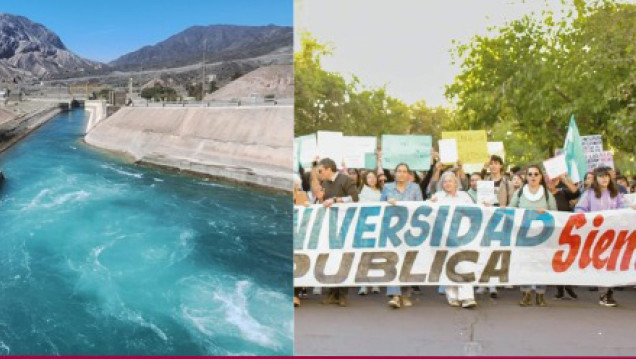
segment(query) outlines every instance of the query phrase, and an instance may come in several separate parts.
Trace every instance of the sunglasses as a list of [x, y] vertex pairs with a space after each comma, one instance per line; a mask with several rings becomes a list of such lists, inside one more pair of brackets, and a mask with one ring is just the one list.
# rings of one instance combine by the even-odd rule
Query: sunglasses
[[536, 172], [529, 172], [528, 171], [527, 176], [532, 177], [539, 177], [540, 175], [540, 173]]

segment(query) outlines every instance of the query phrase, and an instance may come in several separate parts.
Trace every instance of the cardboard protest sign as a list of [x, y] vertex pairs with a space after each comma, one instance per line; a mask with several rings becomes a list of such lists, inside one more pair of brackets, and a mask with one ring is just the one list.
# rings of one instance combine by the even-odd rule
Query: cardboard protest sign
[[347, 168], [366, 168], [366, 158], [367, 154], [375, 155], [377, 147], [377, 141], [376, 137], [368, 136], [342, 136], [342, 148], [344, 149], [343, 160]]
[[343, 152], [342, 141], [343, 136], [342, 132], [322, 131], [317, 131], [317, 139], [318, 153], [321, 158], [329, 158], [335, 161], [338, 168], [342, 165], [343, 156]]
[[442, 139], [456, 139], [457, 143], [459, 160], [460, 160], [464, 163], [484, 163], [490, 159], [488, 152], [486, 131], [482, 130], [478, 130], [476, 131], [464, 131], [442, 132]]
[[603, 146], [602, 139], [601, 135], [590, 135], [588, 136], [581, 136], [581, 140], [583, 148], [584, 154], [593, 153], [598, 153], [603, 152]]
[[395, 168], [399, 163], [404, 162], [408, 164], [411, 169], [416, 170], [426, 170], [430, 169], [431, 159], [432, 137], [425, 135], [382, 135], [382, 147], [383, 167], [389, 169]]
[[565, 153], [557, 156], [543, 162], [544, 167], [549, 178], [556, 178], [562, 175], [567, 174], [567, 166], [565, 158]]
[[614, 168], [613, 155], [611, 151], [602, 151], [604, 152], [592, 153], [586, 155], [588, 166], [588, 171], [592, 171], [597, 168], [603, 167], [607, 167]]
[[457, 141], [454, 139], [440, 139], [438, 142], [439, 149], [440, 161], [445, 164], [453, 164], [457, 162], [459, 158], [458, 159]]

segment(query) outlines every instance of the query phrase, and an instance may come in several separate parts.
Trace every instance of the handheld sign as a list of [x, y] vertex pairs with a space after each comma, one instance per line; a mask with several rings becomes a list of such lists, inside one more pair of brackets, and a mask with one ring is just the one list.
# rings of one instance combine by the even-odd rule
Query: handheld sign
[[442, 132], [442, 139], [457, 139], [458, 157], [465, 163], [482, 163], [488, 161], [489, 157], [487, 145], [487, 136], [485, 130], [479, 130], [475, 131], [464, 131]]
[[390, 169], [395, 168], [399, 163], [404, 162], [408, 164], [411, 169], [416, 170], [426, 170], [430, 169], [431, 157], [432, 137], [424, 135], [382, 135], [382, 143], [383, 167]]
[[477, 204], [485, 204], [483, 203], [493, 204], [496, 202], [494, 181], [477, 181]]
[[377, 141], [376, 137], [368, 136], [342, 136], [342, 147], [344, 150], [343, 157], [343, 161], [348, 168], [366, 168], [366, 157], [368, 153], [374, 156], [377, 148]]
[[299, 161], [303, 168], [311, 168], [311, 165], [318, 153], [316, 134], [309, 134], [311, 135], [301, 136], [295, 139], [295, 143], [297, 144], [297, 149], [298, 153], [297, 157]]
[[438, 141], [439, 149], [440, 161], [445, 164], [455, 164], [458, 160], [457, 141], [454, 139], [441, 139]]
[[318, 153], [321, 158], [329, 158], [333, 160], [340, 169], [343, 159], [343, 153], [342, 142], [343, 136], [342, 132], [322, 131], [317, 131], [317, 139]]
[[560, 155], [550, 159], [543, 162], [547, 174], [549, 178], [556, 178], [562, 175], [567, 173], [567, 165], [565, 159], [565, 154]]

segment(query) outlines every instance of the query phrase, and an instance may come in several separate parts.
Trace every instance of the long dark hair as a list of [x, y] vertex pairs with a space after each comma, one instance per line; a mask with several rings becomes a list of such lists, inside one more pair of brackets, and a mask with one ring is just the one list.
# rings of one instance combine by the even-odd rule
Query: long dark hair
[[378, 175], [372, 171], [369, 171], [364, 174], [363, 180], [363, 184], [366, 186], [371, 187], [368, 182], [368, 180], [367, 178], [369, 174], [373, 174], [376, 178], [376, 183], [375, 188], [381, 190], [382, 190], [382, 186], [378, 179]]
[[[543, 171], [540, 165], [536, 164], [532, 164], [528, 166], [527, 166], [525, 170], [526, 175], [524, 180], [523, 181], [524, 185], [528, 184], [528, 177], [529, 179], [528, 173], [529, 169], [533, 168], [538, 170], [540, 179], [540, 184], [543, 188], [545, 197], [547, 202], [550, 193], [548, 190]], [[523, 187], [524, 186], [521, 187], [520, 194]]]
[[[356, 179], [355, 184], [357, 189], [360, 190], [362, 187], [361, 173], [358, 169], [350, 168], [347, 171], [347, 172], [352, 171], [355, 173], [357, 178]], [[348, 173], [347, 173], [348, 175], [350, 174]]]
[[598, 168], [594, 170], [594, 179], [592, 183], [591, 189], [595, 192], [596, 198], [601, 198], [602, 194], [602, 190], [597, 180], [597, 177], [607, 175], [609, 178], [608, 190], [609, 190], [611, 198], [615, 198], [619, 193], [616, 184], [612, 178], [609, 173], [609, 168]]

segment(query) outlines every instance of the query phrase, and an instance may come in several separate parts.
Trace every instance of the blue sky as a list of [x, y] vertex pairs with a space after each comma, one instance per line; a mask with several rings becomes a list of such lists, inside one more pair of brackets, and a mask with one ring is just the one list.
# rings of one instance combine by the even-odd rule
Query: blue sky
[[1, 0], [0, 5], [0, 12], [24, 16], [35, 22], [43, 24], [58, 35], [70, 50], [85, 58], [106, 62], [147, 45], [153, 45], [191, 26], [217, 24], [262, 25], [271, 24], [293, 26], [293, 0], [185, 0], [181, 1], [155, 0], [108, 0], [104, 1], [70, 0], [57, 1], [43, 0]]

